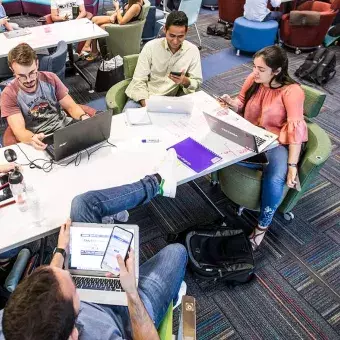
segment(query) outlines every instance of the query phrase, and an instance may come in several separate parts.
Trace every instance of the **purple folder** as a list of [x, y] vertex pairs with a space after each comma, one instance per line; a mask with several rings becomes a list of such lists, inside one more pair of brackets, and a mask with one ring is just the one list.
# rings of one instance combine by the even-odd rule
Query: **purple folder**
[[201, 172], [222, 159], [221, 157], [190, 137], [189, 137], [184, 140], [170, 147], [175, 149], [178, 157], [182, 162], [193, 170], [198, 173]]

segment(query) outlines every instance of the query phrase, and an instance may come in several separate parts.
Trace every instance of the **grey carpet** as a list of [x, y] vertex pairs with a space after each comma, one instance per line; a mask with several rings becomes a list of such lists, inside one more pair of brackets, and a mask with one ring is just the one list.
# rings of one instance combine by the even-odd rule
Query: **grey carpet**
[[[326, 102], [319, 116], [314, 120], [328, 132], [333, 144], [333, 152], [327, 163], [294, 210], [296, 217], [292, 222], [286, 222], [281, 215], [277, 214], [262, 246], [255, 255], [257, 267], [257, 279], [249, 284], [233, 288], [226, 287], [222, 284], [210, 284], [197, 280], [188, 272], [186, 279], [189, 294], [197, 298], [197, 338], [206, 340], [219, 339], [340, 339], [340, 333], [340, 187], [340, 112], [339, 108], [340, 94], [340, 81], [338, 75], [328, 85], [335, 95], [327, 95]], [[141, 260], [145, 261], [166, 245], [165, 236], [169, 231], [180, 231], [194, 224], [213, 220], [219, 215], [186, 183], [179, 187], [176, 199], [157, 198], [146, 206], [139, 207], [131, 211], [130, 222], [139, 224], [141, 232]], [[251, 71], [251, 63], [234, 68], [203, 83], [203, 88], [206, 92], [237, 94], [245, 78]], [[234, 214], [232, 205], [219, 189], [211, 187], [207, 178], [201, 178], [198, 183], [220, 210], [233, 220], [237, 219], [247, 231], [256, 223], [256, 214], [246, 211], [241, 218], [237, 218]], [[207, 25], [217, 20], [217, 12], [205, 12], [199, 16], [199, 29], [202, 33], [203, 43], [202, 56], [215, 53], [231, 44], [224, 39], [206, 36], [204, 33]], [[86, 84], [77, 76], [65, 79], [71, 94], [80, 104], [105, 95], [103, 94], [88, 94]], [[302, 62], [307, 54], [297, 55], [289, 52], [290, 70], [291, 74]], [[84, 65], [84, 69], [94, 80], [96, 64]], [[190, 29], [188, 35], [190, 41], [197, 43], [196, 31]], [[177, 332], [179, 311], [176, 311], [174, 325]], [[56, 238], [50, 238], [50, 247], [54, 244]], [[339, 57], [340, 47], [333, 47]]]

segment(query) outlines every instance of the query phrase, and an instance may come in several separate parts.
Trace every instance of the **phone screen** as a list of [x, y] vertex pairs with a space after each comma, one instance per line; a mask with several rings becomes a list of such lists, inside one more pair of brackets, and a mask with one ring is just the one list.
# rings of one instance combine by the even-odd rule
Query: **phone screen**
[[102, 269], [105, 269], [117, 275], [120, 271], [118, 262], [116, 257], [119, 253], [125, 261], [125, 259], [128, 251], [133, 237], [132, 233], [117, 226], [113, 228], [106, 250], [101, 265]]

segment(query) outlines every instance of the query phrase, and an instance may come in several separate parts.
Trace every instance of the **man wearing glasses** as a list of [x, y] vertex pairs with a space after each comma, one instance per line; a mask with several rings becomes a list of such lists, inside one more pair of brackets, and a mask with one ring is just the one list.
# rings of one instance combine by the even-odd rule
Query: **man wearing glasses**
[[46, 134], [51, 133], [70, 124], [75, 120], [81, 120], [89, 118], [80, 106], [76, 104], [68, 93], [68, 89], [54, 73], [38, 71], [38, 62], [36, 53], [27, 43], [21, 43], [10, 51], [8, 55], [8, 63], [15, 76], [15, 78], [4, 90], [1, 96], [1, 113], [2, 117], [6, 117], [9, 125], [18, 141], [30, 144], [35, 148], [40, 150], [45, 149], [47, 145], [42, 142]]

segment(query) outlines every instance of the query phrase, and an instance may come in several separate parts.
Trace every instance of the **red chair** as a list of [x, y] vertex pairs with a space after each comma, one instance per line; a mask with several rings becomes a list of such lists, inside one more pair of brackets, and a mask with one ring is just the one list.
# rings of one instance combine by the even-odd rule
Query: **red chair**
[[316, 48], [322, 44], [325, 36], [338, 12], [340, 5], [340, 0], [331, 0], [331, 3], [326, 3], [319, 1], [307, 1], [297, 7], [297, 11], [313, 11], [320, 12], [320, 23], [316, 26], [292, 26], [289, 21], [290, 17], [290, 14], [283, 15], [281, 24], [280, 33], [281, 39], [286, 46], [296, 48], [296, 54], [300, 54], [302, 49], [309, 49]]
[[[9, 126], [8, 126], [5, 131], [3, 135], [3, 146], [9, 146], [18, 143], [18, 141], [15, 136], [13, 132]], [[86, 113], [91, 117], [95, 115], [96, 111], [96, 110], [88, 106], [84, 105], [79, 105], [84, 111]]]
[[232, 23], [239, 17], [243, 16], [244, 10], [245, 0], [219, 0], [218, 2], [219, 14], [219, 18], [223, 21], [230, 23]]

